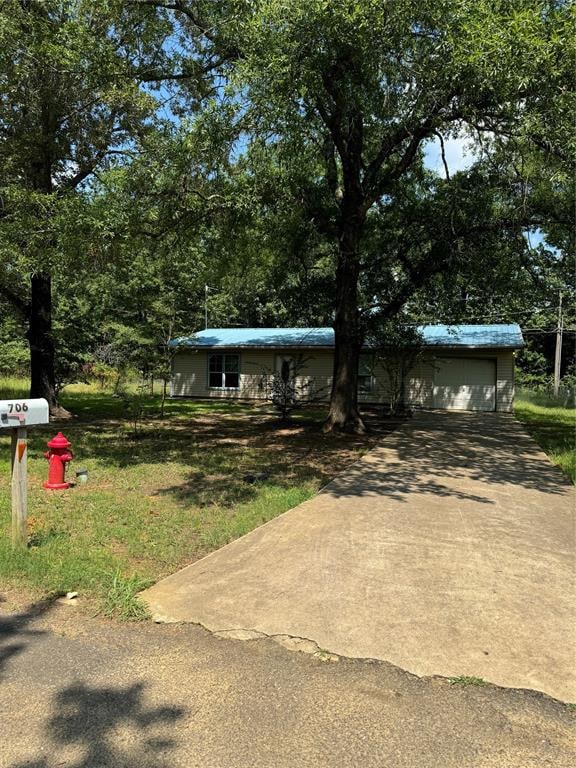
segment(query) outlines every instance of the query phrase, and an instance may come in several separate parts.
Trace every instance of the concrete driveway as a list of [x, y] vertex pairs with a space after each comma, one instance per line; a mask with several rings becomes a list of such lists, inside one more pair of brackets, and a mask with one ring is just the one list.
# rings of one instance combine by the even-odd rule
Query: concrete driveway
[[428, 412], [416, 415], [311, 500], [155, 585], [143, 594], [157, 620], [200, 623], [211, 631], [235, 637], [283, 636], [312, 640], [321, 648], [345, 656], [386, 660], [417, 675], [476, 676], [503, 686], [538, 689], [564, 701], [576, 701], [576, 611], [574, 541], [575, 490], [510, 415]]

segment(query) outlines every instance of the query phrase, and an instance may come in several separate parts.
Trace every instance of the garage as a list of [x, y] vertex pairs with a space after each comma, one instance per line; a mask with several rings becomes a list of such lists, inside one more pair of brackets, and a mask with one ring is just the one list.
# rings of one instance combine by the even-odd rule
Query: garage
[[496, 359], [467, 357], [446, 357], [436, 359], [435, 363], [433, 397], [434, 408], [453, 410], [496, 411], [496, 376], [497, 372]]

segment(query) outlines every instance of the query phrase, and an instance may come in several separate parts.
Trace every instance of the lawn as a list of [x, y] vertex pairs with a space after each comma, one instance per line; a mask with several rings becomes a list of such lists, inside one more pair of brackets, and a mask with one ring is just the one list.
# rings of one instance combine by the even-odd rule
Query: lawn
[[[316, 410], [297, 413], [289, 427], [281, 427], [269, 407], [221, 402], [168, 401], [163, 419], [159, 417], [159, 397], [146, 397], [140, 434], [135, 438], [119, 399], [92, 386], [78, 385], [66, 389], [61, 401], [76, 417], [72, 420], [29, 431], [29, 549], [13, 553], [10, 543], [9, 434], [0, 436], [0, 507], [0, 580], [4, 586], [31, 589], [39, 593], [78, 591], [86, 605], [114, 616], [138, 617], [139, 605], [132, 597], [139, 589], [238, 537], [305, 500], [375, 443], [375, 437], [323, 437], [319, 428], [325, 414]], [[75, 456], [69, 474], [82, 467], [88, 470], [89, 482], [61, 492], [45, 491], [41, 485], [47, 474], [46, 441], [60, 429], [70, 439]], [[0, 381], [0, 398], [20, 396], [21, 383]], [[267, 475], [250, 483], [259, 472]]]
[[530, 392], [525, 390], [518, 393], [515, 403], [515, 415], [526, 427], [529, 432], [549, 456], [554, 463], [558, 465], [571, 480], [576, 483], [576, 409], [567, 407], [547, 395]]

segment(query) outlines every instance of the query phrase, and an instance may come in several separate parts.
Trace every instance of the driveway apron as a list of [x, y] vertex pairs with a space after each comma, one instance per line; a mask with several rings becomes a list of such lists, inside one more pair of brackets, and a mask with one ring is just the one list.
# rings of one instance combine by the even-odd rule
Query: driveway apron
[[314, 498], [151, 587], [143, 595], [157, 621], [199, 623], [212, 631], [241, 636], [281, 635], [312, 640], [321, 648], [344, 656], [386, 660], [417, 675], [480, 677], [499, 685], [540, 690], [565, 701], [576, 702], [576, 626], [574, 526], [575, 490], [511, 415], [431, 411], [416, 414]]

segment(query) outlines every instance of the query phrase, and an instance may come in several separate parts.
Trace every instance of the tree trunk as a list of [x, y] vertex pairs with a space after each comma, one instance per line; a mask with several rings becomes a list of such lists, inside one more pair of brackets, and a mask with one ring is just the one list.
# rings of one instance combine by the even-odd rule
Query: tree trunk
[[52, 328], [52, 305], [51, 278], [48, 273], [41, 273], [31, 276], [31, 295], [29, 321], [27, 336], [30, 348], [30, 359], [31, 375], [30, 398], [44, 398], [48, 401], [50, 414], [58, 418], [67, 416], [68, 412], [58, 406], [56, 394], [55, 367], [55, 352]]
[[334, 365], [331, 397], [328, 417], [323, 427], [323, 432], [341, 432], [361, 434], [367, 431], [358, 409], [358, 396], [357, 391], [359, 358], [362, 345], [362, 337], [359, 320], [358, 299], [357, 293], [360, 267], [359, 256], [360, 224], [356, 219], [344, 226], [340, 239], [340, 248], [336, 278], [336, 300], [334, 330], [335, 334]]

